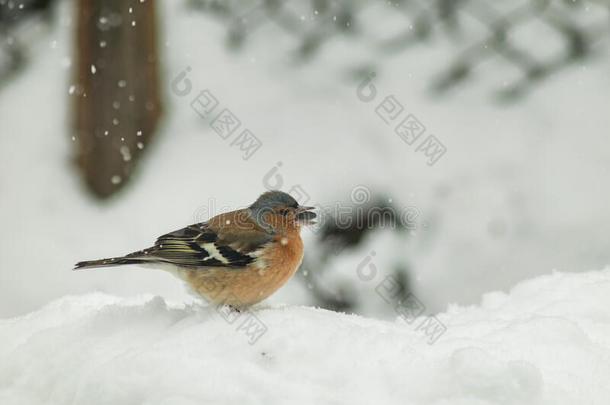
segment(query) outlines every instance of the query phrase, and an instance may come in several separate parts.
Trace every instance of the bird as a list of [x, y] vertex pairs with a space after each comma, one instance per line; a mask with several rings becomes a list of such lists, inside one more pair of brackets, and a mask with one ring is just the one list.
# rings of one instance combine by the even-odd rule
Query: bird
[[167, 270], [184, 281], [198, 295], [211, 304], [229, 306], [237, 310], [245, 309], [267, 298], [286, 283], [297, 270], [302, 262], [304, 250], [300, 233], [302, 226], [315, 223], [316, 214], [313, 207], [300, 205], [293, 197], [282, 191], [273, 190], [262, 193], [249, 207], [217, 215], [205, 222], [197, 223], [159, 237], [152, 247], [118, 257], [78, 262], [73, 270], [136, 264]]

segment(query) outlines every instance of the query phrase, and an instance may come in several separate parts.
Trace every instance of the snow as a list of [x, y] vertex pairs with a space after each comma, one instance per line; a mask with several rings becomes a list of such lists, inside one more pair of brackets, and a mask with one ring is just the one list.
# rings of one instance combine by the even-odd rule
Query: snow
[[[67, 108], [77, 95], [71, 74], [74, 24], [67, 1], [58, 5], [59, 22], [46, 39], [33, 45], [31, 64], [0, 91], [0, 185], [0, 318], [0, 387], [0, 404], [97, 403], [191, 404], [196, 403], [554, 404], [606, 404], [610, 395], [610, 271], [584, 272], [610, 263], [606, 231], [610, 225], [607, 182], [610, 166], [607, 132], [610, 122], [607, 65], [604, 54], [550, 78], [520, 103], [502, 107], [489, 101], [490, 79], [503, 81], [504, 66], [482, 64], [479, 79], [442, 99], [430, 98], [424, 90], [455, 44], [438, 41], [382, 61], [374, 76], [380, 99], [391, 94], [447, 145], [447, 154], [431, 168], [414, 148], [408, 148], [375, 113], [376, 103], [365, 104], [355, 95], [358, 84], [341, 74], [372, 57], [352, 42], [332, 41], [312, 63], [297, 67], [287, 61], [291, 38], [273, 25], [264, 27], [239, 54], [226, 52], [225, 26], [176, 2], [161, 3], [165, 117], [153, 144], [137, 144], [148, 152], [131, 184], [118, 198], [102, 204], [86, 196], [70, 157], [75, 145]], [[298, 184], [318, 203], [329, 207], [346, 200], [361, 186], [386, 195], [400, 207], [415, 207], [419, 216], [417, 229], [403, 241], [388, 231], [367, 240], [359, 248], [333, 259], [324, 285], [337, 291], [347, 281], [362, 300], [361, 314], [393, 320], [372, 319], [298, 306], [311, 303], [306, 286], [295, 278], [253, 312], [228, 323], [218, 311], [194, 303], [180, 283], [169, 274], [130, 267], [87, 272], [69, 271], [78, 260], [114, 256], [147, 247], [158, 235], [250, 203], [262, 192], [272, 173], [286, 191]], [[249, 160], [215, 133], [190, 105], [193, 97], [207, 88], [261, 140], [264, 146]], [[400, 258], [408, 263], [413, 291], [426, 308], [425, 318], [402, 320], [374, 291]], [[193, 94], [181, 98], [171, 91], [171, 81], [189, 66]], [[254, 343], [242, 325], [253, 313], [267, 331]], [[315, 235], [305, 230], [306, 256], [316, 257]], [[441, 336], [426, 334], [430, 319], [447, 328]], [[370, 282], [356, 277], [361, 266], [378, 271]], [[575, 272], [546, 275], [553, 269]]]
[[[427, 318], [423, 317], [408, 322], [402, 318], [389, 322], [306, 307], [263, 304], [229, 322], [224, 317], [233, 315], [197, 304], [186, 305], [169, 302], [158, 296], [123, 298], [100, 293], [63, 297], [28, 315], [0, 321], [0, 403], [29, 405], [71, 403], [106, 404], [128, 403], [157, 404], [241, 403], [258, 404], [316, 403], [389, 404], [606, 404], [610, 393], [610, 269], [592, 272], [547, 274], [518, 284], [507, 293], [497, 292], [485, 294], [479, 306], [453, 306], [437, 316], [447, 329], [432, 345], [428, 335], [416, 326]], [[253, 315], [267, 329], [253, 341], [241, 324]]]
[[[607, 242], [610, 163], [607, 130], [610, 125], [607, 64], [608, 55], [599, 54], [549, 78], [518, 103], [500, 106], [490, 100], [489, 93], [520, 73], [497, 58], [477, 67], [475, 80], [442, 98], [431, 97], [425, 88], [455, 52], [457, 42], [438, 37], [387, 58], [371, 51], [369, 43], [336, 37], [310, 62], [299, 66], [290, 58], [296, 41], [274, 23], [261, 26], [239, 53], [226, 51], [226, 25], [179, 2], [158, 3], [165, 117], [152, 144], [136, 144], [147, 153], [130, 185], [116, 198], [100, 204], [85, 193], [71, 156], [79, 141], [71, 130], [69, 107], [78, 95], [73, 78], [74, 2], [56, 2], [57, 24], [35, 39], [42, 26], [28, 26], [28, 65], [0, 90], [0, 242], [0, 404], [121, 403], [166, 404], [232, 403], [519, 404], [607, 404], [610, 397], [610, 270], [584, 272], [610, 264]], [[311, 196], [309, 203], [332, 207], [364, 194], [384, 195], [400, 209], [417, 213], [412, 231], [399, 237], [388, 229], [371, 235], [359, 247], [330, 259], [323, 277], [312, 266], [301, 271], [332, 292], [347, 288], [362, 299], [355, 311], [367, 317], [335, 313], [305, 306], [313, 302], [300, 273], [254, 311], [238, 314], [201, 306], [171, 274], [132, 267], [72, 273], [72, 265], [79, 260], [116, 256], [149, 246], [158, 235], [250, 203], [273, 182], [284, 190], [302, 190]], [[378, 102], [391, 95], [447, 146], [447, 153], [432, 167], [421, 153], [406, 144], [376, 113]], [[228, 108], [263, 144], [247, 161], [239, 149], [212, 129], [213, 114], [204, 119], [192, 108], [191, 101], [205, 89], [219, 99], [219, 109]], [[378, 289], [399, 263], [409, 269], [409, 285], [425, 312], [419, 319], [403, 318], [380, 297]], [[401, 26], [381, 3], [369, 9], [371, 38], [384, 39]], [[543, 51], [556, 52], [539, 23], [516, 29], [516, 40], [532, 43]], [[353, 71], [374, 72], [377, 100], [367, 103], [358, 97]], [[306, 257], [314, 260], [323, 250], [310, 230], [304, 231]], [[188, 96], [178, 95], [171, 84], [181, 72], [187, 73], [193, 89]], [[120, 184], [124, 179], [115, 175], [107, 181]], [[120, 149], [127, 161], [134, 150]]]

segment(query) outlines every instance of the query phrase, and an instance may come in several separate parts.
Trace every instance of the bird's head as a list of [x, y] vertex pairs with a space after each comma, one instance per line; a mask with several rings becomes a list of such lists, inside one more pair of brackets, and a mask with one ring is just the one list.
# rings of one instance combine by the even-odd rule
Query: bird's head
[[299, 229], [301, 225], [307, 225], [315, 223], [316, 214], [312, 211], [315, 207], [302, 206], [291, 196], [285, 192], [277, 191], [269, 191], [262, 194], [249, 208], [252, 215], [258, 225], [273, 232], [279, 232]]

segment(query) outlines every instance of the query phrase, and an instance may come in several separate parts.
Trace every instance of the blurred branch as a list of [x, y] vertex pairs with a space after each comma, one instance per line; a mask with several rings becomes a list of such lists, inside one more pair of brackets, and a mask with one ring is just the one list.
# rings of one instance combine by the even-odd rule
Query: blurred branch
[[[242, 46], [250, 35], [265, 24], [272, 24], [296, 39], [295, 61], [309, 61], [320, 51], [325, 43], [333, 39], [349, 36], [357, 40], [358, 44], [369, 47], [373, 56], [404, 52], [414, 45], [430, 39], [434, 36], [444, 36], [457, 45], [456, 50], [444, 69], [433, 80], [431, 88], [437, 95], [451, 90], [474, 76], [477, 67], [490, 60], [507, 64], [521, 72], [521, 76], [515, 81], [500, 80], [501, 85], [495, 93], [503, 100], [513, 100], [523, 95], [539, 82], [575, 62], [592, 55], [595, 47], [610, 34], [610, 0], [525, 0], [517, 2], [495, 2], [491, 0], [396, 0], [389, 2], [370, 0], [312, 0], [308, 2], [293, 0], [239, 1], [188, 0], [190, 6], [217, 16], [227, 24], [231, 46], [235, 48]], [[549, 32], [550, 41], [562, 43], [563, 53], [543, 56], [535, 46], [546, 46], [547, 38], [517, 39], [514, 34], [530, 25], [536, 25]], [[388, 37], [383, 20], [371, 20], [369, 10], [375, 10], [375, 17], [381, 19], [379, 9], [384, 9], [386, 14], [395, 21], [404, 18], [404, 27]], [[482, 30], [484, 34], [469, 34], [472, 28]], [[379, 31], [384, 33], [383, 39], [377, 39]], [[600, 17], [591, 22], [591, 16]]]
[[46, 22], [50, 22], [52, 18], [51, 11], [51, 6], [54, 0], [22, 0], [18, 2], [6, 0], [0, 0], [0, 87], [8, 81], [11, 77], [15, 75], [26, 65], [27, 59], [24, 47], [20, 40], [14, 32], [27, 20], [38, 18]]
[[[340, 219], [331, 215], [324, 214], [323, 225], [317, 233], [315, 255], [306, 255], [298, 277], [306, 286], [313, 299], [316, 306], [334, 311], [353, 312], [361, 305], [361, 298], [354, 291], [353, 285], [347, 281], [334, 288], [328, 286], [325, 279], [326, 274], [331, 272], [331, 262], [342, 255], [351, 252], [361, 250], [365, 240], [384, 228], [388, 228], [394, 231], [397, 235], [408, 230], [409, 224], [403, 223], [397, 214], [399, 210], [391, 204], [386, 203], [387, 199], [380, 196], [374, 201], [364, 206], [356, 206]], [[409, 270], [406, 264], [401, 263], [393, 269], [393, 275], [400, 284], [401, 292], [409, 292]]]

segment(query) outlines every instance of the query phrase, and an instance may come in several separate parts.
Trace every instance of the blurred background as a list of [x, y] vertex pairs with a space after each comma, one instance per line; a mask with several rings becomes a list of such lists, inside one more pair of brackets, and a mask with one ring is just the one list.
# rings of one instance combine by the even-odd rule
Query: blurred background
[[318, 206], [322, 215], [319, 225], [303, 231], [307, 255], [299, 273], [267, 302], [309, 305], [385, 318], [398, 316], [392, 300], [415, 300], [428, 314], [445, 310], [450, 303], [476, 304], [484, 292], [508, 289], [521, 280], [556, 270], [577, 272], [605, 268], [610, 257], [607, 240], [610, 165], [609, 62], [610, 1], [601, 0], [495, 2], [490, 0], [306, 1], [0, 0], [0, 317], [25, 314], [60, 296], [98, 291], [119, 295], [154, 294], [179, 303], [193, 300], [179, 281], [164, 272], [131, 267], [71, 272], [76, 261], [120, 255], [149, 246], [157, 236], [226, 211], [247, 206], [266, 189], [283, 189], [305, 204]]

